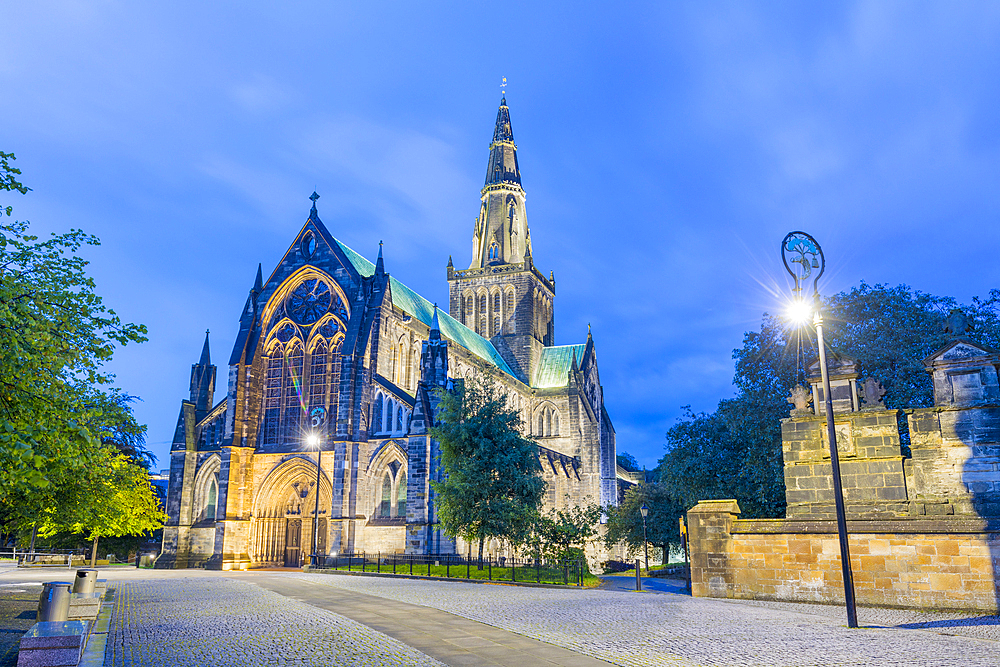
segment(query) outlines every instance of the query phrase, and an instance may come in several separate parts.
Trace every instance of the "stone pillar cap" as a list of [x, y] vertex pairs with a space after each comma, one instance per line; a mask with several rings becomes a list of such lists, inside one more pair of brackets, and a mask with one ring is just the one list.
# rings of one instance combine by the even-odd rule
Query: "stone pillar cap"
[[721, 500], [702, 500], [695, 506], [688, 511], [688, 513], [694, 512], [699, 513], [714, 513], [727, 512], [737, 514], [742, 514], [736, 499], [723, 499]]

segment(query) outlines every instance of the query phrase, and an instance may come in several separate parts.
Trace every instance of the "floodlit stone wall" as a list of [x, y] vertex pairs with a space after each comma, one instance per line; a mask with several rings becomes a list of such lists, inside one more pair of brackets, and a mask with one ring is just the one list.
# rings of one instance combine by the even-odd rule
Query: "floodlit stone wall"
[[[852, 572], [858, 604], [939, 609], [959, 609], [997, 613], [1000, 590], [994, 573], [1000, 570], [1000, 531], [987, 532], [986, 521], [926, 520], [852, 521], [848, 525]], [[703, 501], [688, 513], [692, 558], [692, 588], [694, 596], [830, 603], [845, 603], [836, 524], [832, 521], [760, 520], [740, 520], [737, 502], [731, 501]]]

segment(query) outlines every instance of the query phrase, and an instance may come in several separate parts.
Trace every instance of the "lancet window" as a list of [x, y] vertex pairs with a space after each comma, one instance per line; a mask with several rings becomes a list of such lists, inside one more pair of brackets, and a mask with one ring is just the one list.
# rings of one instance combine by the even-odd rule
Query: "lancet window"
[[388, 471], [384, 477], [381, 492], [381, 499], [378, 510], [378, 516], [383, 517], [390, 517], [392, 508], [392, 482], [390, 473]]
[[552, 406], [544, 406], [537, 412], [537, 428], [535, 435], [539, 437], [554, 437], [559, 435], [559, 418], [558, 413]]
[[397, 484], [397, 493], [396, 516], [405, 517], [406, 515], [407, 489], [407, 479], [406, 472], [401, 470], [398, 477]]

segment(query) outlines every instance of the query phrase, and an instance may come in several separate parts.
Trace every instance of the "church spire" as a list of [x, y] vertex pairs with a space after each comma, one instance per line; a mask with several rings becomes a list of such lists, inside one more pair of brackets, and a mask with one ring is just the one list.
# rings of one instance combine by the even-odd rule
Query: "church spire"
[[481, 208], [475, 224], [471, 268], [484, 268], [488, 266], [504, 264], [517, 264], [525, 261], [528, 250], [528, 231], [521, 178], [517, 158], [517, 148], [513, 137], [509, 109], [504, 95], [499, 106], [492, 140], [485, 183], [481, 193]]
[[490, 145], [490, 156], [484, 188], [501, 184], [512, 185], [520, 188], [521, 182], [514, 140], [508, 107], [504, 95], [501, 101], [496, 120], [493, 139]]

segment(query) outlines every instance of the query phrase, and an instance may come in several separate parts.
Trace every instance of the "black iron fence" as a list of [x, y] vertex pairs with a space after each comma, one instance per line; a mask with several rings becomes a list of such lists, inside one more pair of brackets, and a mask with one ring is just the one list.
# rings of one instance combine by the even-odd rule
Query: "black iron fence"
[[403, 575], [530, 583], [583, 586], [586, 564], [583, 559], [559, 561], [529, 558], [487, 557], [482, 558], [459, 555], [429, 555], [360, 552], [319, 557], [318, 568], [325, 569], [376, 573], [391, 575]]

